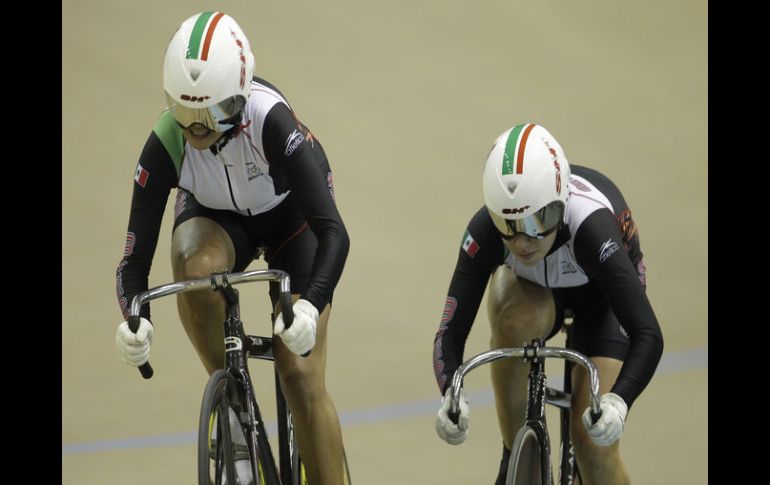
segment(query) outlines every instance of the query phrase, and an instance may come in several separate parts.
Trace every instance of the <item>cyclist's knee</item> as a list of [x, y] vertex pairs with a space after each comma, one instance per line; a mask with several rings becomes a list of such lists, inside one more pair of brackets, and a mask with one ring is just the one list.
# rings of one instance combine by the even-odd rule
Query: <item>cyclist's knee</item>
[[511, 345], [520, 345], [525, 341], [537, 337], [545, 337], [552, 329], [555, 319], [555, 303], [550, 289], [517, 277], [506, 266], [501, 266], [495, 272], [490, 282], [487, 306], [489, 319], [494, 340]]
[[195, 218], [184, 222], [175, 229], [172, 237], [171, 258], [174, 273], [176, 280], [207, 277], [214, 271], [231, 270], [235, 262], [235, 252], [233, 244], [224, 229], [212, 220], [204, 218]]
[[205, 278], [214, 271], [221, 271], [232, 268], [234, 261], [233, 251], [227, 246], [232, 244], [221, 229], [217, 231], [208, 231], [196, 230], [193, 238], [193, 231], [179, 231], [174, 234], [171, 247], [171, 264], [174, 270], [174, 276], [178, 279]]
[[285, 394], [289, 396], [295, 397], [303, 402], [312, 403], [326, 395], [326, 390], [322, 379], [317, 374], [306, 367], [302, 366], [290, 366], [281, 367], [279, 371]]
[[205, 244], [194, 247], [182, 249], [176, 247], [172, 249], [172, 265], [175, 277], [179, 280], [182, 279], [190, 279], [208, 277], [212, 272], [230, 269], [233, 263], [228, 256], [227, 251], [219, 244], [213, 241], [209, 244]]

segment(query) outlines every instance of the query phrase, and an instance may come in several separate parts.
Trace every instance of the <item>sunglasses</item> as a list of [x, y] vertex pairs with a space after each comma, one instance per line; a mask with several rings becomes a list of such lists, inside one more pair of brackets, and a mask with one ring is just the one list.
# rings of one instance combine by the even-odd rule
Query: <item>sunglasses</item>
[[554, 201], [529, 216], [517, 219], [506, 219], [488, 209], [488, 211], [495, 226], [503, 239], [509, 240], [519, 233], [535, 239], [543, 239], [558, 229], [563, 221], [564, 207], [562, 201]]
[[[178, 124], [185, 129], [193, 127], [191, 131], [196, 135], [201, 136], [213, 131], [219, 132], [223, 132], [235, 126], [241, 122], [241, 113], [245, 104], [245, 98], [241, 96], [233, 96], [211, 106], [203, 108], [191, 108], [180, 104], [166, 93], [166, 97], [169, 108]], [[208, 132], [202, 132], [202, 129], [192, 125], [199, 125], [209, 130]]]

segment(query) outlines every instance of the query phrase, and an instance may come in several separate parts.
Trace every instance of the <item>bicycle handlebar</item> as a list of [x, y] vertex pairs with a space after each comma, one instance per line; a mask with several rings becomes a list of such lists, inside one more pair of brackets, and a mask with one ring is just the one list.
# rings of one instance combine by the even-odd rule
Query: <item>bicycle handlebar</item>
[[448, 414], [453, 423], [457, 424], [460, 412], [459, 407], [460, 394], [465, 375], [478, 366], [504, 358], [517, 357], [523, 357], [528, 359], [541, 358], [558, 358], [565, 359], [580, 365], [589, 371], [589, 382], [591, 415], [592, 423], [596, 422], [601, 415], [599, 403], [599, 380], [597, 367], [581, 353], [566, 348], [529, 346], [525, 347], [504, 348], [492, 350], [476, 355], [465, 362], [456, 370], [453, 376], [451, 385], [448, 389], [450, 400], [450, 406]]
[[[230, 273], [214, 273], [209, 277], [179, 281], [155, 287], [139, 293], [132, 299], [128, 321], [129, 329], [136, 334], [140, 323], [140, 312], [142, 305], [152, 300], [175, 294], [198, 290], [208, 287], [214, 289], [219, 286], [230, 285], [230, 286], [246, 282], [259, 281], [279, 282], [280, 288], [279, 298], [284, 316], [285, 327], [289, 328], [294, 318], [291, 295], [289, 274], [282, 270], [269, 269]], [[146, 379], [152, 378], [154, 372], [149, 361], [139, 367], [140, 374]]]

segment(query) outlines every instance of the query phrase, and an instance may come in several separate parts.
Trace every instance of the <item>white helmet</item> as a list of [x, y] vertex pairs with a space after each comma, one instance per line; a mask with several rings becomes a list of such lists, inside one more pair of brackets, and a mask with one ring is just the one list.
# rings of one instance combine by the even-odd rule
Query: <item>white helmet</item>
[[559, 143], [544, 127], [532, 123], [518, 125], [505, 131], [496, 140], [487, 157], [483, 175], [483, 188], [485, 204], [495, 225], [504, 238], [511, 238], [517, 233], [523, 233], [531, 237], [541, 239], [560, 227], [563, 221], [569, 192], [568, 185], [570, 170], [568, 161]]
[[177, 121], [184, 127], [199, 123], [214, 131], [225, 131], [240, 123], [242, 111], [250, 94], [250, 83], [254, 66], [254, 59], [248, 39], [233, 18], [221, 12], [203, 12], [192, 16], [183, 22], [170, 41], [164, 58], [163, 83], [169, 108]]

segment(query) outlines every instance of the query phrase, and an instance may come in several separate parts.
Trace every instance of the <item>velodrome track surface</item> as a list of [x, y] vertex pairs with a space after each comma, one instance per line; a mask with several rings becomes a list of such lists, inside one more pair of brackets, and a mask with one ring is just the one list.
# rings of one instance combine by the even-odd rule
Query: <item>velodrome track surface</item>
[[[120, 318], [115, 296], [115, 269], [122, 254], [135, 165], [145, 140], [164, 105], [161, 66], [166, 45], [178, 23], [195, 12], [217, 8], [235, 16], [249, 37], [256, 57], [256, 73], [276, 84], [323, 144], [331, 161], [338, 205], [351, 237], [351, 252], [337, 292], [331, 321], [327, 381], [341, 418], [353, 479], [357, 484], [492, 484], [501, 452], [488, 371], [479, 369], [466, 382], [471, 398], [471, 433], [465, 444], [453, 448], [436, 437], [432, 421], [439, 402], [431, 364], [432, 344], [465, 225], [482, 203], [480, 174], [489, 147], [498, 134], [518, 122], [540, 122], [558, 138], [571, 162], [593, 166], [613, 178], [623, 190], [639, 227], [648, 273], [648, 294], [663, 328], [666, 350], [657, 374], [630, 412], [621, 449], [634, 483], [697, 484], [707, 483], [708, 430], [707, 299], [707, 2], [520, 1], [262, 2], [224, 1], [108, 2], [65, 0], [62, 5], [63, 124], [62, 457], [62, 484], [195, 484], [195, 436], [200, 400], [207, 377], [179, 322], [174, 301], [167, 299], [152, 305], [156, 332], [151, 354], [156, 376], [148, 382], [118, 360], [113, 339]], [[243, 288], [243, 315], [252, 332], [269, 332], [266, 288]], [[172, 200], [168, 207], [149, 283], [153, 286], [171, 281], [169, 254]], [[489, 334], [486, 313], [480, 311], [467, 345], [466, 358], [487, 349]], [[271, 413], [271, 372], [261, 361], [251, 365], [267, 413]]]

